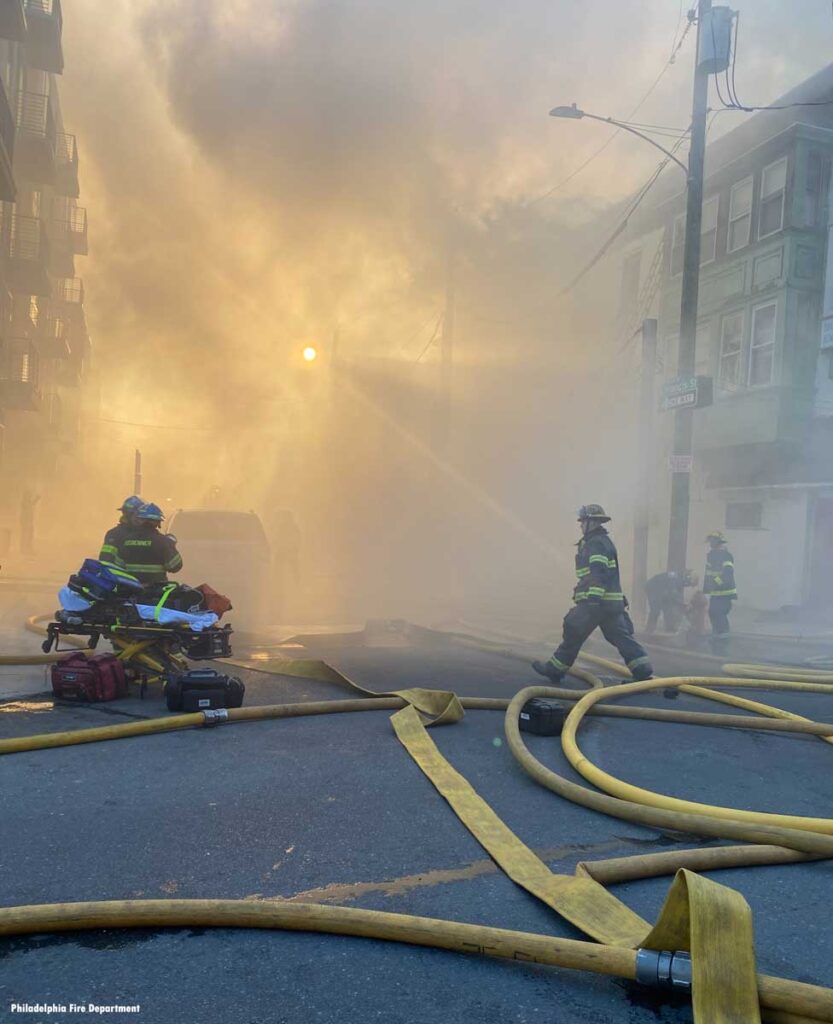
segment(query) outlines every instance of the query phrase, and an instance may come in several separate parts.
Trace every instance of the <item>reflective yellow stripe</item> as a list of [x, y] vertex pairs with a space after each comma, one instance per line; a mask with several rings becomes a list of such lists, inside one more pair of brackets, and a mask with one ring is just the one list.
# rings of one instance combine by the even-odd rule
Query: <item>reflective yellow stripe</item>
[[607, 557], [603, 555], [594, 555], [589, 558], [589, 562], [592, 564], [595, 563], [599, 563], [603, 564], [608, 567], [609, 561]]

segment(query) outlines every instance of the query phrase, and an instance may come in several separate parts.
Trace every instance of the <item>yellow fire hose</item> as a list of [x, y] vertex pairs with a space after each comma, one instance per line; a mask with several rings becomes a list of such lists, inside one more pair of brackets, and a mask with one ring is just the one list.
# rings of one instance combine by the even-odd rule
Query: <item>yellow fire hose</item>
[[[600, 700], [671, 685], [710, 699], [730, 698], [712, 688], [742, 686], [833, 693], [822, 672], [789, 684], [767, 679], [763, 672], [753, 679], [697, 679], [693, 687], [689, 678], [635, 683], [604, 689], [593, 675], [577, 671], [591, 687], [584, 695], [564, 688], [529, 687], [510, 701], [456, 698], [452, 693], [415, 689], [357, 700], [232, 710], [223, 715], [232, 722], [321, 713], [383, 707], [403, 707], [392, 719], [399, 738], [472, 833], [515, 880], [602, 943], [578, 943], [558, 961], [563, 966], [582, 966], [568, 957], [580, 957], [579, 946], [596, 951], [606, 973], [638, 978], [640, 957], [651, 949], [690, 950], [695, 1021], [722, 1024], [760, 1021], [760, 1010], [775, 1024], [833, 1019], [833, 991], [755, 975], [750, 911], [741, 895], [685, 869], [679, 871], [653, 930], [598, 883], [671, 872], [683, 864], [700, 870], [733, 864], [770, 863], [833, 856], [833, 823], [820, 819], [761, 814], [680, 801], [631, 787], [603, 773], [606, 788], [628, 792], [625, 800], [563, 780], [539, 764], [523, 746], [516, 717], [527, 698], [539, 694], [578, 701], [566, 720], [562, 743], [573, 764], [589, 778], [600, 771], [582, 756], [574, 736], [585, 714], [596, 712], [624, 717], [653, 717], [698, 723], [756, 726], [762, 719], [635, 708], [596, 707]], [[574, 876], [554, 875], [506, 826], [444, 759], [426, 733], [424, 726], [457, 720], [465, 707], [506, 708], [507, 743], [526, 771], [567, 798], [616, 816], [660, 827], [773, 845], [691, 850], [581, 865]], [[170, 923], [251, 924], [250, 904], [233, 901], [142, 901], [122, 903], [65, 905], [0, 909], [0, 935], [61, 928]], [[450, 944], [440, 938], [448, 923], [361, 911], [347, 913], [368, 915], [364, 924], [327, 922], [327, 913], [347, 908], [308, 906], [307, 925], [275, 920], [260, 927], [304, 927], [374, 936], [502, 955], [517, 934], [494, 929], [489, 942]], [[0, 753], [204, 725], [212, 720], [209, 713], [0, 742]], [[372, 694], [321, 663], [279, 663], [268, 670], [344, 682], [363, 693]], [[765, 722], [768, 728], [810, 732], [829, 739], [833, 727], [789, 715], [789, 720]], [[742, 707], [764, 714], [787, 714], [739, 697]], [[618, 946], [641, 947], [639, 954], [631, 947], [624, 974]], [[568, 940], [522, 937], [562, 945]], [[423, 938], [408, 938], [409, 929]], [[245, 666], [264, 671], [263, 664]]]

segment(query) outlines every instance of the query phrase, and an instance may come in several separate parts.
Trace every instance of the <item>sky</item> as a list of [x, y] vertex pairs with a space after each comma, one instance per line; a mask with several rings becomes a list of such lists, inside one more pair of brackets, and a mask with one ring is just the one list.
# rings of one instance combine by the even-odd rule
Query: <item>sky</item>
[[[460, 487], [498, 528], [533, 541], [530, 552], [553, 548], [539, 504], [554, 501], [552, 490], [528, 482], [544, 464], [548, 480], [569, 481], [570, 491], [601, 486], [606, 477], [575, 457], [577, 443], [598, 438], [571, 436], [553, 463], [553, 405], [560, 405], [566, 430], [586, 406], [607, 406], [585, 379], [614, 356], [586, 333], [586, 310], [557, 295], [615, 223], [617, 205], [643, 183], [658, 161], [653, 149], [621, 134], [580, 173], [575, 173], [613, 133], [606, 125], [551, 120], [550, 107], [574, 101], [598, 115], [626, 117], [650, 91], [635, 117], [642, 122], [681, 127], [688, 123], [694, 31], [668, 63], [686, 25], [685, 5], [675, 0], [527, 0], [511, 5], [495, 0], [423, 0], [418, 5], [384, 0], [114, 0], [65, 0], [62, 100], [66, 128], [80, 139], [82, 201], [89, 210], [90, 256], [83, 263], [88, 315], [100, 381], [99, 438], [125, 475], [136, 445], [146, 453], [148, 481], [178, 504], [199, 504], [204, 491], [217, 482], [238, 502], [355, 505], [376, 494], [382, 524], [404, 513], [383, 494], [403, 465], [419, 466], [420, 493]], [[756, 0], [742, 6], [736, 87], [745, 103], [766, 103], [827, 63], [833, 36], [833, 14], [827, 0]], [[435, 390], [450, 252], [455, 260], [455, 382], [460, 440], [457, 460], [432, 461], [418, 426], [404, 427], [377, 384], [352, 399], [364, 412], [338, 413], [352, 389], [323, 379], [334, 366], [382, 360], [389, 378], [414, 372]], [[619, 498], [629, 486], [624, 446], [608, 494]], [[377, 468], [342, 471], [350, 449]], [[304, 366], [299, 351], [311, 343], [322, 353], [315, 367]], [[719, 117], [714, 130], [726, 130], [740, 114]], [[558, 376], [559, 385], [542, 383], [542, 367]], [[600, 291], [597, 306], [612, 309], [614, 298]], [[527, 477], [511, 468], [519, 449]], [[617, 417], [599, 412], [600, 432]], [[520, 369], [510, 390], [500, 379]]]

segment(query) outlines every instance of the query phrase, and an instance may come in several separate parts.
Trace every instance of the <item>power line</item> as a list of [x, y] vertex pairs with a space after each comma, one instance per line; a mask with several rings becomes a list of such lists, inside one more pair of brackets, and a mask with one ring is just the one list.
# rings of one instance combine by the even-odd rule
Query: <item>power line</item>
[[420, 354], [415, 361], [415, 363], [420, 363], [422, 359], [426, 354], [434, 343], [437, 337], [444, 318], [444, 313], [440, 312], [433, 331], [428, 341]]
[[[675, 33], [671, 54], [655, 79], [635, 106], [626, 117], [630, 119], [638, 112], [655, 90], [667, 71], [675, 62], [678, 54], [695, 20], [694, 12], [689, 10], [687, 24], [678, 42], [676, 38], [679, 30], [679, 19]], [[620, 133], [621, 129], [617, 128], [615, 132], [578, 167], [572, 172], [546, 192], [527, 202], [526, 206], [534, 205], [548, 198], [559, 191], [573, 180], [580, 174], [599, 156], [610, 146]]]
[[[637, 194], [620, 223], [595, 255], [576, 276], [558, 295], [563, 296], [573, 289], [597, 264], [604, 256], [622, 232], [627, 228], [630, 218], [636, 210], [670, 161], [672, 157], [669, 155], [660, 163], [642, 188]], [[672, 155], [682, 144], [685, 137], [679, 139], [677, 143], [671, 150]]]

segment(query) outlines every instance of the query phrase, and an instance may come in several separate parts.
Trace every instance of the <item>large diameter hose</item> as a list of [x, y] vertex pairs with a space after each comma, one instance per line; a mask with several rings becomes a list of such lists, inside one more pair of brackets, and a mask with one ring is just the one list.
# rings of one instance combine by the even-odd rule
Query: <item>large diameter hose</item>
[[[798, 829], [833, 836], [833, 820], [827, 819], [753, 811], [711, 805], [658, 794], [627, 783], [612, 776], [591, 763], [582, 753], [576, 741], [576, 733], [587, 710], [602, 697], [613, 698], [628, 696], [671, 686], [687, 686], [691, 680], [680, 678], [666, 678], [625, 684], [600, 691], [590, 691], [578, 701], [567, 716], [561, 736], [563, 750], [571, 765], [589, 781], [604, 791], [627, 801], [683, 813], [706, 814], [713, 817], [759, 825]], [[717, 681], [722, 685], [740, 685], [740, 680], [720, 681], [709, 679], [702, 681], [714, 686]], [[782, 687], [806, 686], [815, 684], [783, 683]], [[742, 680], [743, 685], [757, 685], [760, 680]]]
[[545, 687], [528, 687], [516, 694], [508, 706], [505, 717], [505, 731], [510, 751], [524, 770], [540, 784], [570, 801], [611, 816], [649, 827], [717, 838], [727, 838], [760, 845], [775, 845], [824, 858], [833, 857], [833, 836], [806, 830], [745, 821], [732, 817], [719, 817], [704, 810], [700, 814], [669, 810], [659, 806], [633, 802], [593, 790], [568, 780], [542, 765], [525, 746], [518, 727], [518, 718], [523, 705], [533, 697], [552, 697], [552, 689]]
[[[316, 904], [233, 900], [133, 900], [35, 905], [0, 909], [0, 935], [19, 935], [76, 930], [148, 927], [210, 927], [283, 929], [310, 932], [322, 932], [371, 938], [538, 963], [629, 979], [636, 978], [636, 951], [619, 947], [402, 914]], [[765, 975], [758, 975], [758, 992], [761, 1008], [801, 1016], [816, 1021], [833, 1022], [833, 991], [816, 986]]]

